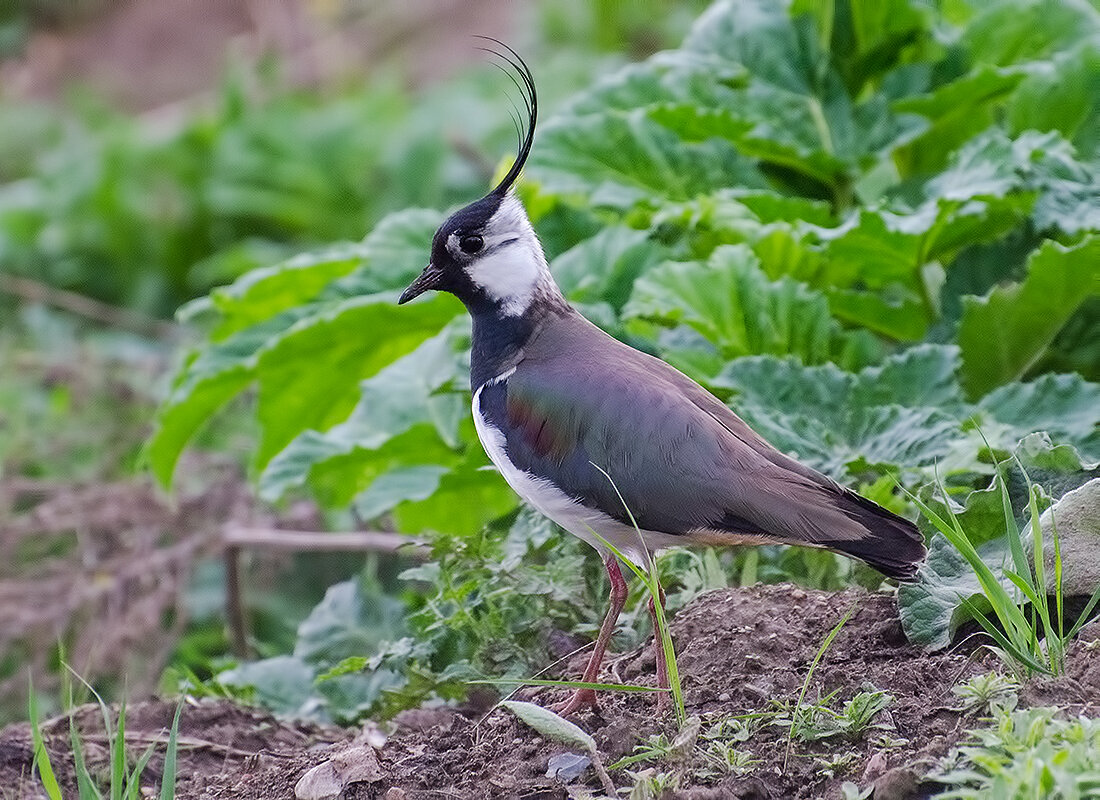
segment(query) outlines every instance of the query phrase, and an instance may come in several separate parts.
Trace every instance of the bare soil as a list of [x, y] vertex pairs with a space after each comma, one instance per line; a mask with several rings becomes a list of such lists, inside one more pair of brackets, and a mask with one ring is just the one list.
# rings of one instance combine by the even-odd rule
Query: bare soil
[[[686, 776], [670, 798], [835, 798], [844, 780], [874, 786], [877, 800], [928, 796], [936, 786], [921, 782], [932, 764], [982, 722], [959, 712], [951, 686], [997, 665], [979, 652], [926, 654], [908, 645], [901, 632], [893, 597], [854, 590], [830, 594], [781, 585], [715, 591], [698, 598], [675, 618], [673, 630], [689, 715], [743, 714], [767, 710], [773, 700], [796, 701], [810, 664], [828, 633], [853, 603], [857, 608], [816, 669], [807, 697], [816, 698], [837, 690], [839, 701], [871, 687], [889, 692], [894, 701], [874, 720], [881, 725], [855, 738], [794, 745], [784, 770], [786, 731], [765, 726], [742, 745], [761, 761], [750, 774], [707, 781]], [[487, 714], [491, 700], [465, 707], [424, 709], [400, 714], [386, 738], [371, 724], [369, 733], [284, 721], [221, 701], [195, 701], [184, 708], [181, 727], [179, 798], [251, 800], [294, 797], [294, 785], [310, 769], [329, 760], [341, 766], [366, 756], [369, 763], [343, 791], [347, 800], [389, 800], [511, 798], [566, 800], [581, 785], [599, 789], [591, 769], [569, 787], [546, 775], [548, 759], [569, 748], [543, 739], [502, 710]], [[599, 710], [577, 714], [575, 721], [595, 737], [605, 764], [627, 754], [650, 733], [674, 733], [672, 722], [657, 715], [652, 695], [604, 694]], [[1100, 649], [1080, 643], [1073, 649], [1066, 678], [1031, 682], [1020, 692], [1021, 705], [1059, 705], [1069, 713], [1100, 714]], [[31, 750], [29, 728], [24, 723], [0, 731], [0, 787], [19, 787], [16, 797], [37, 797], [30, 775]], [[175, 705], [152, 702], [133, 706], [127, 713], [128, 737], [137, 748], [163, 738]], [[609, 658], [604, 677], [652, 684], [654, 668], [650, 647]], [[64, 784], [72, 787], [67, 720], [59, 719], [46, 725], [46, 740]], [[88, 709], [77, 717], [90, 742], [102, 741], [102, 719]], [[547, 704], [561, 698], [562, 690], [529, 690], [524, 698]], [[829, 772], [822, 761], [850, 752], [850, 762]], [[155, 758], [147, 773], [154, 783], [162, 764]], [[617, 771], [616, 784], [629, 785], [628, 777]]]

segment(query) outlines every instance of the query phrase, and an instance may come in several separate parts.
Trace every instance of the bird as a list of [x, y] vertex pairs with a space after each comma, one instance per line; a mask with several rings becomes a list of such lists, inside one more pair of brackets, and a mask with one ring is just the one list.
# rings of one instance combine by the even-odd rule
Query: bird
[[[571, 306], [556, 283], [539, 240], [514, 186], [533, 148], [538, 111], [537, 94], [532, 70], [510, 46], [483, 36], [492, 45], [480, 48], [495, 55], [523, 95], [526, 118], [517, 123], [519, 142], [516, 161], [487, 195], [451, 214], [433, 235], [429, 263], [398, 298], [401, 305], [432, 289], [456, 295], [473, 319], [470, 371], [474, 428], [489, 458], [521, 500], [599, 551], [610, 582], [609, 606], [581, 680], [594, 683], [626, 598], [627, 586], [614, 550], [641, 568], [648, 564], [651, 552], [673, 546], [791, 544], [832, 550], [862, 561], [897, 581], [911, 581], [927, 552], [917, 526], [774, 448], [713, 394], [669, 364], [608, 335]], [[583, 686], [555, 710], [563, 716], [598, 704], [594, 689]], [[660, 688], [668, 689], [667, 663], [655, 634], [656, 670]]]

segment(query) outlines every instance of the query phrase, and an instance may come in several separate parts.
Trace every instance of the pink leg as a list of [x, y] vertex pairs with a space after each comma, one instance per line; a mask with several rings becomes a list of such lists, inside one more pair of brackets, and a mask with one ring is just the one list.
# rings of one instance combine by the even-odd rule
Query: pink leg
[[[658, 686], [663, 689], [669, 689], [670, 685], [668, 675], [667, 664], [659, 630], [654, 600], [651, 596], [648, 604], [649, 612], [651, 617], [654, 634], [654, 652], [658, 682]], [[669, 707], [669, 695], [666, 691], [658, 694], [657, 703], [659, 711], [666, 711]], [[665, 607], [665, 594], [662, 588], [659, 593], [662, 611]]]
[[[608, 612], [601, 626], [594, 648], [582, 677], [582, 681], [591, 683], [597, 681], [600, 668], [610, 639], [613, 633], [619, 616], [625, 603], [627, 594], [627, 585], [623, 577], [616, 557], [609, 554], [604, 563], [611, 585]], [[560, 715], [564, 716], [572, 713], [583, 706], [595, 706], [597, 701], [595, 691], [591, 689], [577, 689], [569, 700], [554, 709]]]

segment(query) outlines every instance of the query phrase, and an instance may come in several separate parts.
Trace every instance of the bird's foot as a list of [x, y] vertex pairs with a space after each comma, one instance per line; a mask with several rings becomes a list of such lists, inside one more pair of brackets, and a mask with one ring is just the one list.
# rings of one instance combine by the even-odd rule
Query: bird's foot
[[591, 689], [577, 689], [567, 701], [555, 705], [551, 707], [552, 711], [562, 717], [569, 715], [584, 707], [597, 708], [597, 699], [595, 691]]

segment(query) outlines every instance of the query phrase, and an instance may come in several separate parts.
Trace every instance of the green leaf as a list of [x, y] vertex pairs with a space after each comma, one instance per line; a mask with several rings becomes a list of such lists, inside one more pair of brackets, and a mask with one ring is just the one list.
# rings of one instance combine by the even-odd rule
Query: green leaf
[[1067, 2], [1051, 3], [1040, 0], [1003, 0], [995, 3], [974, 5], [979, 12], [965, 29], [961, 43], [970, 53], [974, 62], [1001, 65], [1018, 64], [1048, 58], [1100, 33], [1100, 12], [1086, 2]]
[[[704, 55], [716, 55], [749, 70], [747, 85], [726, 107], [754, 122], [753, 133], [743, 144], [764, 159], [798, 170], [827, 171], [840, 164], [854, 165], [900, 136], [909, 125], [889, 112], [883, 97], [858, 85], [850, 91], [820, 40], [813, 20], [807, 16], [791, 17], [782, 5], [761, 0], [729, 0], [714, 4], [695, 24], [683, 48]], [[863, 43], [875, 51], [882, 28], [865, 13], [854, 15]], [[893, 15], [909, 36], [915, 21], [907, 15]], [[880, 67], [896, 56], [897, 50], [885, 52]]]
[[[387, 216], [360, 245], [345, 244], [294, 258], [273, 267], [256, 270], [191, 307], [191, 315], [217, 313], [218, 319], [209, 344], [188, 354], [158, 415], [157, 427], [145, 451], [148, 462], [161, 482], [168, 485], [181, 450], [211, 416], [259, 377], [261, 384], [261, 417], [264, 422], [264, 443], [255, 463], [262, 466], [287, 440], [289, 433], [347, 411], [357, 380], [412, 347], [459, 311], [454, 305], [445, 311], [446, 301], [390, 317], [381, 306], [392, 305], [395, 297], [377, 292], [402, 287], [419, 272], [428, 251], [440, 212], [411, 209]], [[374, 347], [364, 338], [396, 324], [397, 338]], [[311, 412], [300, 419], [283, 415], [300, 400]], [[344, 372], [326, 372], [326, 367]]]
[[[462, 394], [440, 391], [463, 373], [458, 350], [466, 337], [467, 322], [463, 320], [424, 342], [411, 352], [386, 366], [358, 385], [359, 396], [355, 407], [343, 421], [323, 432], [311, 429], [302, 431], [267, 464], [259, 479], [261, 495], [270, 500], [277, 499], [292, 487], [305, 484], [321, 464], [357, 454], [354, 460], [344, 458], [331, 480], [317, 479], [325, 484], [324, 495], [331, 502], [346, 502], [365, 485], [369, 475], [390, 470], [407, 458], [406, 464], [423, 462], [460, 445], [459, 421], [467, 415], [468, 403]], [[417, 426], [424, 428], [405, 444], [383, 451], [386, 444]]]
[[896, 101], [893, 106], [896, 111], [917, 114], [927, 118], [930, 122], [926, 129], [894, 150], [893, 157], [901, 176], [921, 176], [941, 170], [955, 150], [969, 139], [995, 122], [998, 109], [1006, 102], [1010, 94], [1023, 79], [1025, 74], [1022, 70], [982, 66], [950, 83], [938, 87], [930, 93]]
[[332, 284], [328, 292], [329, 296], [338, 298], [351, 297], [405, 288], [421, 271], [429, 259], [433, 235], [445, 216], [441, 212], [429, 209], [410, 208], [387, 215], [374, 228], [361, 245], [365, 262], [362, 267]]
[[999, 421], [1012, 426], [1014, 434], [1019, 438], [1038, 431], [1046, 431], [1057, 441], [1072, 444], [1088, 459], [1100, 461], [1100, 384], [1087, 382], [1078, 375], [1064, 375], [1046, 374], [1029, 383], [1010, 383], [997, 388], [979, 401], [977, 405]]
[[222, 318], [210, 334], [213, 339], [220, 340], [296, 307], [313, 301], [334, 280], [347, 274], [361, 265], [365, 257], [364, 247], [358, 244], [341, 244], [322, 251], [301, 254], [273, 266], [252, 270], [230, 286], [214, 289], [208, 297], [185, 306], [178, 316], [185, 320], [193, 319], [205, 312], [216, 310]]
[[328, 668], [346, 658], [375, 652], [383, 642], [399, 638], [405, 634], [404, 616], [406, 612], [404, 604], [400, 599], [383, 593], [377, 583], [371, 584], [353, 579], [334, 584], [326, 590], [324, 598], [299, 625], [294, 655], [313, 665]]
[[958, 334], [963, 360], [963, 382], [972, 397], [980, 396], [997, 386], [1020, 378], [1042, 356], [1064, 324], [1087, 298], [1100, 292], [1100, 237], [1092, 236], [1075, 245], [1067, 247], [1052, 241], [1045, 242], [1029, 259], [1027, 276], [1023, 282], [995, 289], [983, 298], [964, 298], [964, 308]]
[[178, 457], [187, 443], [196, 433], [220, 408], [250, 385], [253, 379], [261, 351], [270, 345], [289, 328], [309, 316], [316, 307], [307, 305], [288, 310], [270, 319], [233, 334], [221, 342], [211, 343], [203, 350], [193, 351], [186, 357], [168, 397], [159, 410], [155, 429], [145, 451], [147, 461], [161, 483], [166, 486], [170, 484]]
[[711, 189], [731, 185], [765, 188], [766, 183], [755, 167], [728, 143], [715, 140], [695, 144], [685, 143], [674, 133], [650, 119], [643, 110], [631, 112], [556, 118], [540, 130], [540, 147], [532, 153], [528, 167], [545, 192], [586, 197], [592, 206], [625, 209], [643, 201], [684, 200]]
[[452, 298], [437, 296], [427, 301], [399, 307], [390, 293], [353, 298], [338, 304], [294, 326], [260, 353], [256, 371], [259, 387], [257, 414], [262, 426], [262, 437], [254, 456], [255, 465], [262, 468], [304, 429], [324, 430], [346, 419], [359, 398], [359, 382], [410, 352], [452, 320], [458, 310]]
[[680, 324], [689, 326], [714, 345], [723, 359], [759, 353], [795, 354], [807, 363], [819, 363], [842, 358], [846, 351], [872, 349], [873, 344], [845, 331], [830, 317], [828, 301], [820, 294], [793, 280], [768, 281], [754, 253], [744, 244], [718, 247], [707, 262], [668, 262], [649, 271], [635, 283], [633, 295], [624, 310], [624, 317], [642, 319], [670, 326]]
[[730, 406], [771, 443], [835, 477], [845, 478], [853, 467], [878, 464], [891, 468], [929, 466], [948, 453], [953, 441], [962, 437], [959, 415], [965, 410], [955, 372], [958, 352], [950, 347], [922, 345], [887, 359], [881, 366], [868, 367], [857, 373], [844, 372], [831, 364], [809, 367], [788, 358], [754, 357], [738, 359], [727, 366], [711, 383], [717, 388], [736, 391]]
[[294, 715], [306, 715], [317, 710], [313, 687], [315, 670], [298, 656], [283, 655], [244, 664], [219, 673], [217, 677], [218, 683], [224, 686], [254, 690], [255, 700], [275, 713]]
[[552, 712], [537, 705], [525, 702], [505, 700], [499, 704], [512, 712], [523, 722], [545, 737], [568, 745], [579, 746], [589, 753], [595, 754], [597, 750], [595, 739], [574, 724]]
[[354, 498], [354, 507], [361, 520], [373, 520], [390, 511], [403, 502], [426, 500], [439, 490], [442, 478], [451, 470], [448, 466], [426, 464], [396, 468], [383, 473], [373, 480], [367, 488]]
[[1030, 66], [1028, 76], [1018, 87], [1007, 108], [1007, 123], [1012, 134], [1018, 135], [1028, 130], [1048, 131], [1055, 130], [1071, 141], [1083, 159], [1094, 159], [1100, 155], [1100, 39], [1083, 42], [1071, 51], [1056, 54], [1049, 61], [1037, 62]]
[[1014, 139], [1000, 129], [990, 129], [971, 140], [952, 158], [951, 167], [927, 183], [926, 192], [929, 196], [957, 200], [1004, 198], [1031, 194], [1035, 196], [1032, 215], [1036, 228], [1041, 231], [1056, 229], [1073, 234], [1100, 228], [1100, 181], [1094, 169], [1077, 161], [1071, 145], [1057, 132], [1026, 131]]
[[626, 303], [636, 278], [667, 257], [667, 249], [653, 239], [649, 233], [621, 226], [608, 226], [593, 237], [582, 242], [556, 258], [551, 265], [552, 272], [563, 292], [571, 301], [583, 303], [608, 302], [617, 312]]
[[464, 462], [440, 478], [438, 489], [423, 500], [410, 499], [394, 508], [393, 515], [399, 529], [407, 531], [436, 531], [457, 534], [476, 534], [489, 522], [513, 511], [518, 503], [518, 498], [495, 469], [491, 468], [481, 450], [475, 445]]

